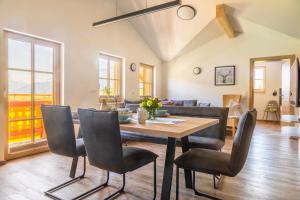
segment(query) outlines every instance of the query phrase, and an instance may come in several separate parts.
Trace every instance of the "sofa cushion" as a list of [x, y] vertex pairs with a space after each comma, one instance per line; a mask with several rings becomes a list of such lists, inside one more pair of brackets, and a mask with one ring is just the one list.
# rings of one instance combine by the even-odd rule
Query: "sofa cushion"
[[139, 104], [125, 104], [125, 108], [127, 108], [131, 110], [133, 112], [137, 112], [137, 109], [140, 107]]
[[183, 106], [188, 107], [196, 106], [197, 104], [197, 100], [184, 100], [183, 102]]
[[211, 105], [211, 103], [207, 103], [197, 102], [197, 106], [200, 107], [210, 107]]
[[134, 147], [123, 147], [123, 158], [126, 171], [132, 171], [148, 164], [152, 162], [159, 156], [154, 153], [145, 149], [142, 149]]
[[203, 149], [196, 148], [189, 151], [176, 158], [175, 163], [178, 167], [195, 171], [213, 174], [217, 174], [222, 173], [220, 174], [231, 176], [230, 163], [230, 154], [219, 152], [213, 150]]
[[175, 106], [183, 106], [184, 102], [181, 100], [171, 100], [173, 101]]
[[201, 148], [215, 150], [220, 150], [224, 146], [225, 142], [219, 139], [213, 138], [204, 137], [198, 136], [189, 136], [189, 141], [191, 149], [192, 148]]
[[163, 105], [174, 105], [174, 101], [166, 99], [165, 99], [161, 101]]
[[130, 104], [140, 104], [141, 102], [141, 100], [133, 101], [127, 100], [125, 99], [124, 101], [125, 105]]

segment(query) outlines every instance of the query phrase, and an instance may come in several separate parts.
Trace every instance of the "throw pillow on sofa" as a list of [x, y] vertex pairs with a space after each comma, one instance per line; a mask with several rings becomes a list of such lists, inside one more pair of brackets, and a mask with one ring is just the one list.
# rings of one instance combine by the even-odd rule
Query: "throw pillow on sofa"
[[183, 106], [183, 101], [181, 100], [171, 100], [173, 101], [175, 106]]
[[197, 100], [184, 100], [183, 102], [183, 106], [188, 107], [196, 106], [197, 104]]
[[130, 101], [125, 99], [124, 101], [125, 105], [128, 104], [140, 104], [141, 102], [141, 100], [135, 101]]
[[174, 101], [166, 99], [165, 99], [163, 100], [162, 101], [163, 106], [164, 105], [168, 105], [169, 106], [174, 105]]
[[199, 107], [211, 107], [211, 103], [206, 103], [198, 102], [197, 105]]

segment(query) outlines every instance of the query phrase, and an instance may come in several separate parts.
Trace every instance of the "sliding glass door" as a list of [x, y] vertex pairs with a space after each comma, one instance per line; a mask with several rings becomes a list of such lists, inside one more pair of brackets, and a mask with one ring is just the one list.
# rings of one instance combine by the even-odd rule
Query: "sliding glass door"
[[7, 98], [8, 104], [8, 143], [9, 153], [13, 152], [17, 149], [22, 149], [36, 145], [45, 142], [45, 133], [43, 125], [40, 107], [43, 104], [55, 104], [59, 103], [59, 53], [60, 45], [56, 43], [14, 33], [6, 32], [8, 75], [8, 93]]

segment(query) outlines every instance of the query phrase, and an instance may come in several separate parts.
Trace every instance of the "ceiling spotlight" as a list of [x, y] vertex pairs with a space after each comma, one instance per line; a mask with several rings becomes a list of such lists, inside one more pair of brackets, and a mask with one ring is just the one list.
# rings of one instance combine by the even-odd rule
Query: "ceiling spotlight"
[[196, 16], [197, 12], [195, 8], [189, 5], [183, 5], [179, 7], [177, 11], [177, 15], [180, 19], [185, 20], [191, 20]]

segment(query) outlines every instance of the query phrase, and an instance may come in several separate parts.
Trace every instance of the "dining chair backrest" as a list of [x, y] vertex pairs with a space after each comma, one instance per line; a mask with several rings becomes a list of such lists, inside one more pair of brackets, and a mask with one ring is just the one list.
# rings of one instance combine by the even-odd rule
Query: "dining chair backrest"
[[90, 164], [99, 168], [121, 174], [124, 172], [123, 152], [120, 131], [118, 116], [118, 112], [112, 111], [96, 111], [85, 109], [79, 109], [78, 112], [80, 121], [80, 125], [88, 157]]
[[71, 113], [71, 110], [69, 106], [47, 105], [42, 105], [41, 108], [44, 126], [46, 133], [47, 140], [50, 151], [56, 154], [71, 157], [77, 157], [76, 144], [74, 126]]
[[194, 106], [196, 107], [168, 106], [163, 106], [162, 109], [167, 110], [169, 114], [174, 115], [181, 116], [194, 117], [205, 118], [218, 119], [219, 123], [213, 126], [207, 128], [203, 130], [197, 132], [192, 135], [202, 137], [219, 139], [223, 141], [225, 141], [226, 133], [226, 128], [228, 117], [229, 108], [217, 107], [200, 107]]
[[257, 113], [256, 109], [252, 111], [249, 111], [243, 114], [240, 119], [239, 122], [237, 131], [233, 142], [233, 146], [230, 161], [230, 167], [232, 174], [230, 175], [234, 176], [238, 174], [240, 172], [244, 165], [246, 161], [248, 154], [250, 146], [251, 141], [256, 123]]

